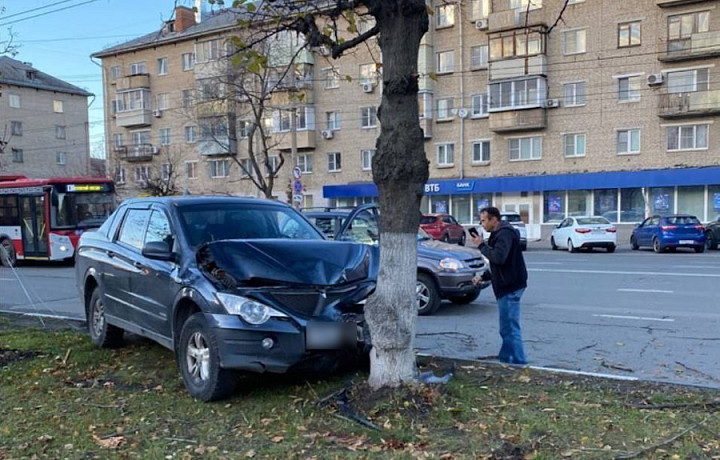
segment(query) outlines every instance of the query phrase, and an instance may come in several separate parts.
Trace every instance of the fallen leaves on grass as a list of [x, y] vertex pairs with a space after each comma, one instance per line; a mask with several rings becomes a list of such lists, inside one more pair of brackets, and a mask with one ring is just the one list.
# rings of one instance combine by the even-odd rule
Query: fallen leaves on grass
[[94, 434], [93, 433], [93, 438], [96, 443], [101, 447], [111, 449], [115, 449], [121, 446], [125, 443], [125, 436], [113, 436], [102, 438]]

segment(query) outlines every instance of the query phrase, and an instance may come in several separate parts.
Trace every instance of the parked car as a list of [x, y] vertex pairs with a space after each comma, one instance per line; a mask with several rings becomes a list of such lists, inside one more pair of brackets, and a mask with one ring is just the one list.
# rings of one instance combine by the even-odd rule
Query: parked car
[[705, 225], [706, 248], [710, 250], [717, 249], [720, 245], [720, 215], [715, 219], [717, 220], [712, 221]]
[[651, 246], [655, 252], [659, 253], [668, 250], [674, 250], [681, 247], [692, 248], [698, 253], [704, 252], [706, 242], [705, 229], [694, 215], [679, 214], [664, 216], [655, 215], [647, 218], [633, 230], [630, 241], [632, 249], [636, 250], [643, 246]]
[[432, 214], [425, 214], [421, 217], [420, 226], [429, 236], [436, 240], [440, 240], [449, 243], [457, 243], [464, 246], [466, 239], [466, 235], [465, 230], [452, 215], [441, 213], [434, 213]]
[[518, 213], [507, 212], [503, 212], [501, 215], [501, 220], [510, 223], [518, 232], [520, 236], [520, 244], [523, 251], [527, 250], [527, 230], [526, 226], [521, 217]]
[[570, 252], [574, 252], [579, 249], [584, 248], [592, 250], [592, 248], [604, 248], [610, 253], [614, 252], [617, 246], [615, 226], [609, 222], [606, 218], [599, 216], [574, 216], [566, 218], [553, 229], [550, 241], [552, 250], [556, 250], [561, 247], [566, 249]]
[[[484, 258], [478, 250], [434, 240], [420, 227], [417, 238], [417, 254], [418, 260], [417, 277], [418, 315], [430, 315], [437, 311], [444, 298], [458, 304], [467, 304], [473, 302], [487, 285], [474, 286], [472, 282], [473, 276], [483, 274], [487, 269]], [[353, 241], [375, 245], [379, 244], [378, 217], [377, 207], [371, 204], [357, 206], [354, 210], [328, 208], [323, 211], [305, 211], [306, 217], [325, 233], [326, 237], [341, 241]]]
[[248, 198], [216, 197], [164, 197], [126, 200], [98, 231], [84, 233], [79, 242], [76, 264], [77, 285], [84, 304], [91, 341], [102, 347], [121, 346], [124, 330], [147, 337], [174, 351], [185, 386], [192, 396], [204, 401], [220, 399], [232, 392], [237, 371], [282, 373], [314, 358], [339, 356], [364, 350], [362, 303], [376, 286], [379, 255], [377, 247], [349, 242], [329, 242], [299, 212], [280, 202]]

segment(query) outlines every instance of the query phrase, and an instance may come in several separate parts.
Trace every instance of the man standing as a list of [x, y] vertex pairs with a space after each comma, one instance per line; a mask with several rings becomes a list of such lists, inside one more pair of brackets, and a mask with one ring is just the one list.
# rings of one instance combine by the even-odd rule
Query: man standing
[[[512, 364], [527, 364], [523, 347], [521, 333], [519, 317], [520, 311], [520, 299], [527, 285], [527, 272], [521, 249], [518, 231], [507, 222], [501, 221], [499, 209], [492, 207], [486, 207], [481, 210], [480, 215], [482, 227], [491, 234], [486, 244], [481, 233], [471, 233], [471, 241], [489, 261], [493, 291], [496, 297], [499, 311], [499, 331], [502, 338], [502, 347], [497, 357], [500, 361]], [[481, 282], [478, 278], [475, 282]]]

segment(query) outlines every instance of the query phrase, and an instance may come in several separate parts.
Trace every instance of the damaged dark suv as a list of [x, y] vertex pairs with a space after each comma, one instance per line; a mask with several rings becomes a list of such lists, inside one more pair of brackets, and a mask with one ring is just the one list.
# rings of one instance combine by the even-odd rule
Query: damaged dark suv
[[193, 397], [206, 401], [224, 398], [234, 389], [237, 371], [282, 373], [315, 358], [341, 356], [366, 350], [362, 302], [375, 288], [379, 260], [377, 247], [357, 243], [329, 241], [299, 213], [285, 204], [261, 199], [221, 197], [168, 197], [126, 200], [99, 230], [83, 234], [77, 249], [76, 272], [78, 288], [84, 302], [90, 338], [100, 347], [120, 347], [125, 331], [147, 337], [174, 351], [186, 388]]

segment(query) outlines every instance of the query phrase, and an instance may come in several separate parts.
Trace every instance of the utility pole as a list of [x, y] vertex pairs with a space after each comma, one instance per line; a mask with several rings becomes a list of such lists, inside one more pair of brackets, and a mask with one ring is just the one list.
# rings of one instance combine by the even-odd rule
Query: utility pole
[[290, 178], [290, 182], [292, 190], [292, 206], [297, 209], [302, 208], [302, 201], [296, 201], [296, 195], [301, 195], [301, 189], [298, 193], [296, 189], [296, 183], [299, 183], [300, 179], [299, 177], [295, 177], [295, 172], [297, 157], [297, 108], [294, 103], [291, 109], [291, 157]]

